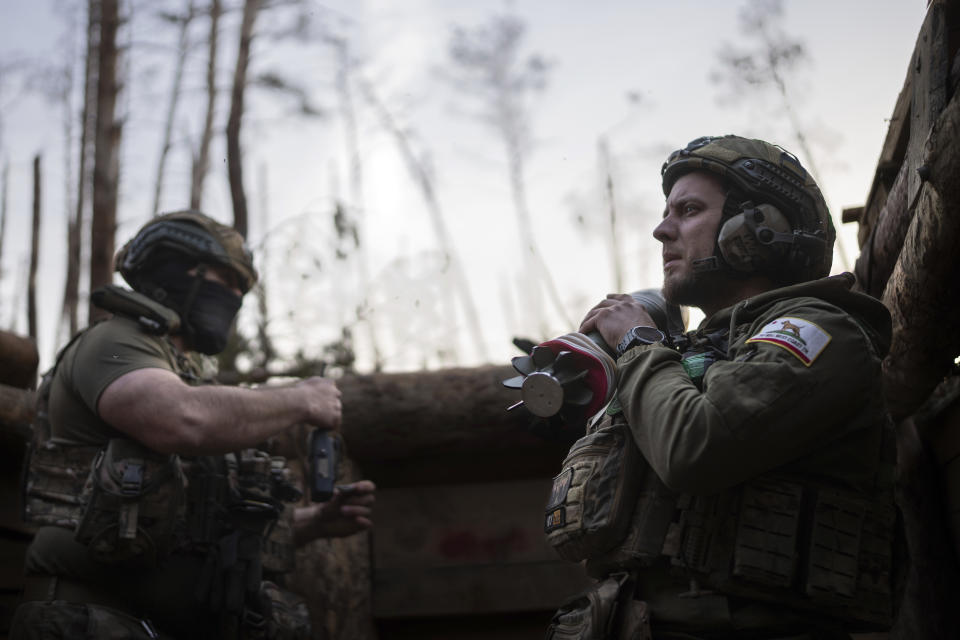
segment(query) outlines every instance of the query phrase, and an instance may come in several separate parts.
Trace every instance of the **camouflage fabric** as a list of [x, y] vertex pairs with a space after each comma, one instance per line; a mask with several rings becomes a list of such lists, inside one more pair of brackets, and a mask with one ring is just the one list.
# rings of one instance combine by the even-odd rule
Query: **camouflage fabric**
[[272, 582], [264, 581], [261, 585], [259, 593], [260, 607], [264, 620], [262, 636], [251, 636], [251, 640], [255, 637], [261, 637], [268, 640], [309, 640], [311, 631], [309, 612], [304, 599], [290, 592], [279, 587]]
[[49, 525], [73, 529], [78, 525], [83, 505], [83, 490], [91, 461], [97, 454], [99, 447], [68, 447], [45, 440], [32, 444], [24, 494], [24, 522], [42, 526]]
[[8, 637], [13, 640], [172, 640], [172, 638], [156, 630], [149, 621], [137, 619], [115, 610], [95, 605], [72, 603], [61, 601], [36, 601], [23, 604], [16, 610]]
[[629, 427], [624, 421], [614, 422], [607, 418], [574, 444], [563, 462], [561, 471], [554, 479], [550, 499], [546, 509], [545, 531], [547, 539], [561, 557], [570, 561], [579, 561], [605, 553], [625, 535], [639, 488], [640, 457], [630, 435]]
[[158, 455], [139, 443], [127, 438], [113, 438], [96, 458], [86, 481], [81, 498], [84, 505], [84, 511], [76, 530], [76, 540], [88, 547], [90, 553], [100, 562], [131, 567], [154, 567], [174, 549], [176, 529], [184, 525], [185, 481], [177, 455]]
[[233, 228], [219, 223], [198, 211], [186, 210], [162, 215], [152, 219], [141, 228], [135, 236], [120, 249], [115, 258], [115, 266], [127, 282], [133, 286], [140, 268], [149, 262], [152, 253], [159, 248], [170, 248], [195, 258], [202, 262], [208, 262], [232, 268], [240, 277], [244, 294], [256, 283], [258, 276], [253, 264], [252, 256], [241, 235]]

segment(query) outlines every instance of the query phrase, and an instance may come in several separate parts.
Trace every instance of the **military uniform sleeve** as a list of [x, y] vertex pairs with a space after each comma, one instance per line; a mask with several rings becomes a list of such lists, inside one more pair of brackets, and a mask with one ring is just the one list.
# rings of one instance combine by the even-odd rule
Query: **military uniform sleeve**
[[[729, 360], [714, 363], [705, 374], [702, 393], [688, 377], [675, 350], [656, 345], [635, 348], [620, 358], [618, 396], [637, 444], [653, 468], [669, 487], [694, 494], [710, 494], [791, 462], [845, 434], [851, 419], [872, 396], [881, 363], [869, 340], [853, 318], [836, 307], [814, 299], [782, 303], [748, 324], [741, 325], [730, 338]], [[788, 342], [797, 327], [806, 327], [812, 346]], [[784, 345], [777, 342], [777, 331], [786, 331]]]
[[73, 388], [87, 406], [95, 413], [100, 395], [114, 381], [125, 374], [143, 368], [160, 368], [175, 371], [170, 350], [165, 349], [162, 338], [146, 334], [133, 322], [123, 318], [114, 318], [91, 329], [77, 345], [75, 354], [72, 359], [71, 374]]

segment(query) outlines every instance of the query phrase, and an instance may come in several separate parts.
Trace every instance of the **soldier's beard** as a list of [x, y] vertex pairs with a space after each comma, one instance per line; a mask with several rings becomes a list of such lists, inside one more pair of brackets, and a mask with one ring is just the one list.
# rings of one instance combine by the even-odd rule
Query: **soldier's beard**
[[665, 275], [663, 289], [663, 296], [667, 301], [678, 305], [702, 308], [706, 306], [710, 306], [712, 302], [720, 297], [726, 289], [726, 278], [718, 271], [695, 272], [691, 270], [682, 274]]

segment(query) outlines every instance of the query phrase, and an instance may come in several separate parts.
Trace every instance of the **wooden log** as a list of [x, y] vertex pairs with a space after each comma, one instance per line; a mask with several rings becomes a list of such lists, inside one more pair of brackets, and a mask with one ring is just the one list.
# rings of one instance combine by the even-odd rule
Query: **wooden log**
[[881, 296], [893, 270], [903, 245], [903, 241], [911, 220], [912, 209], [907, 207], [907, 184], [906, 173], [909, 165], [903, 162], [881, 209], [870, 236], [862, 246], [860, 255], [857, 259], [854, 271], [859, 289], [877, 298]]
[[910, 112], [910, 137], [904, 162], [908, 165], [907, 180], [907, 201], [914, 202], [924, 180], [919, 169], [924, 164], [923, 153], [928, 133], [947, 104], [950, 61], [947, 22], [947, 0], [938, 0], [930, 4], [916, 44], [909, 72], [913, 74], [912, 87], [913, 96]]
[[21, 388], [33, 388], [35, 381], [39, 359], [35, 341], [31, 338], [6, 331], [0, 330], [0, 384]]
[[506, 408], [519, 400], [519, 393], [502, 387], [502, 381], [515, 374], [511, 366], [488, 366], [476, 368], [393, 374], [376, 374], [343, 379], [338, 383], [343, 393], [344, 421], [343, 434], [353, 456], [361, 461], [399, 459], [412, 454], [441, 454], [459, 452], [494, 451], [513, 447], [539, 448], [544, 441], [528, 430], [529, 415], [522, 412], [507, 412]]
[[35, 392], [0, 384], [0, 424], [9, 425], [29, 424], [34, 419]]
[[891, 350], [883, 364], [886, 401], [895, 418], [902, 418], [914, 412], [950, 370], [960, 350], [960, 337], [954, 329], [960, 325], [960, 289], [956, 286], [957, 260], [960, 249], [960, 182], [956, 178], [960, 170], [960, 100], [954, 97], [936, 122], [926, 143], [921, 172], [927, 179], [921, 189], [918, 202], [897, 263], [883, 295], [883, 301], [891, 311], [894, 329]]
[[859, 218], [858, 242], [862, 247], [872, 234], [872, 229], [878, 218], [881, 209], [886, 200], [889, 189], [903, 161], [910, 135], [910, 111], [913, 93], [912, 84], [912, 73], [908, 72], [903, 86], [897, 100], [878, 162], [874, 178], [863, 212]]
[[[522, 411], [507, 412], [506, 408], [520, 400], [519, 394], [502, 386], [502, 381], [516, 373], [507, 365], [400, 373], [384, 373], [345, 377], [336, 382], [342, 393], [343, 413], [342, 434], [351, 456], [360, 463], [398, 460], [417, 455], [435, 456], [519, 448], [528, 450], [541, 448], [545, 441], [530, 430], [530, 415]], [[292, 458], [302, 451], [306, 433], [292, 430], [279, 439], [277, 451]]]

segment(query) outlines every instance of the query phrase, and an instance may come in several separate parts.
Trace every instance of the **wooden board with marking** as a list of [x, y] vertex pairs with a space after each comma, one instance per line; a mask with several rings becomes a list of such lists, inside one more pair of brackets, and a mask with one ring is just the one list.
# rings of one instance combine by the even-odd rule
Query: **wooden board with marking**
[[388, 489], [377, 492], [377, 524], [373, 536], [374, 578], [374, 612], [376, 617], [452, 615], [464, 613], [551, 610], [590, 583], [579, 565], [561, 560], [547, 544], [542, 531], [543, 510], [551, 485], [550, 479], [463, 485], [437, 485]]

